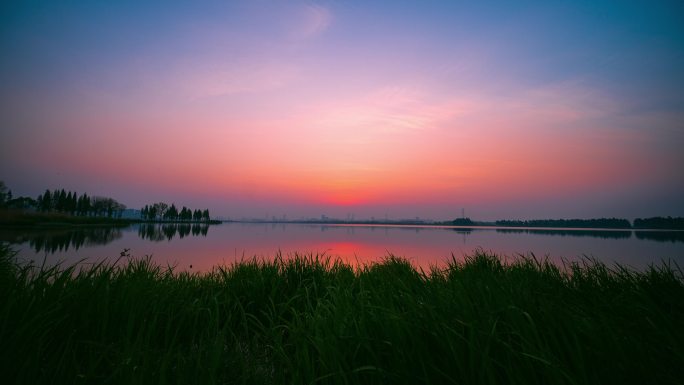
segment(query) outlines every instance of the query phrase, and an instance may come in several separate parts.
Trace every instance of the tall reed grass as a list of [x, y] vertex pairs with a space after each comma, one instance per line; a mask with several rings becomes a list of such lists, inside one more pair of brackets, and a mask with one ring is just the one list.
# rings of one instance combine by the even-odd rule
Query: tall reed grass
[[0, 247], [0, 375], [3, 384], [143, 384], [166, 383], [193, 384], [315, 384], [377, 383], [400, 384], [535, 384], [682, 383], [684, 368], [684, 279], [678, 266], [665, 264], [640, 272], [587, 260], [563, 269], [547, 261], [524, 256], [505, 263], [498, 256], [480, 251], [462, 261], [452, 260], [428, 272], [417, 271], [407, 260], [393, 256], [366, 266], [354, 267], [332, 258], [314, 255], [277, 256], [270, 260], [251, 259], [216, 268], [209, 273], [191, 273], [155, 264], [150, 258], [128, 259], [82, 268], [78, 265], [42, 267], [17, 263], [10, 248]]

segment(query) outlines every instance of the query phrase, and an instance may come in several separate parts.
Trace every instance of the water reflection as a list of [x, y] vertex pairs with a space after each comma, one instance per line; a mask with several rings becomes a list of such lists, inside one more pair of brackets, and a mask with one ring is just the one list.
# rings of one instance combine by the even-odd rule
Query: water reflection
[[462, 241], [464, 245], [467, 243], [467, 236], [468, 236], [476, 229], [470, 228], [452, 228], [451, 230], [457, 233], [458, 234], [462, 235]]
[[636, 238], [644, 240], [652, 240], [662, 242], [673, 242], [671, 243], [680, 242], [684, 242], [684, 231], [635, 231]]
[[138, 228], [138, 236], [143, 239], [149, 240], [154, 242], [167, 241], [171, 241], [177, 234], [180, 239], [182, 239], [188, 236], [201, 236], [206, 237], [208, 232], [209, 224], [192, 224], [182, 223], [180, 224], [141, 224]]
[[105, 226], [107, 227], [93, 227], [74, 229], [55, 229], [35, 230], [3, 229], [0, 236], [0, 240], [13, 244], [28, 243], [29, 247], [37, 253], [45, 252], [53, 254], [57, 252], [64, 252], [70, 250], [77, 250], [83, 247], [108, 244], [118, 239], [122, 238], [122, 227]]
[[[684, 231], [670, 230], [615, 230], [593, 229], [560, 229], [546, 228], [541, 229], [533, 228], [509, 228], [487, 227], [449, 227], [427, 226], [403, 226], [391, 225], [387, 226], [379, 225], [333, 225], [328, 224], [322, 225], [309, 225], [303, 224], [298, 226], [320, 229], [321, 233], [333, 230], [337, 228], [344, 228], [347, 234], [353, 235], [356, 229], [362, 228], [369, 229], [373, 232], [380, 227], [387, 235], [388, 229], [417, 233], [439, 229], [455, 232], [462, 235], [465, 243], [466, 236], [479, 232], [486, 231], [495, 231], [502, 234], [527, 234], [566, 237], [588, 237], [606, 239], [630, 239], [633, 235], [637, 238], [643, 240], [649, 240], [661, 242], [684, 242]], [[281, 224], [283, 230], [285, 230], [285, 224]], [[272, 229], [275, 229], [275, 225], [272, 225]]]
[[469, 234], [475, 230], [474, 228], [451, 228], [451, 230], [457, 232], [455, 233], [464, 234]]
[[632, 235], [632, 231], [628, 230], [587, 230], [577, 229], [579, 230], [569, 229], [496, 229], [496, 231], [500, 233], [517, 234], [535, 234], [555, 236], [584, 237], [591, 237], [607, 239], [629, 239]]
[[479, 247], [505, 255], [532, 252], [563, 257], [589, 255], [641, 266], [655, 258], [681, 257], [684, 244], [684, 231], [555, 229], [472, 227], [327, 225], [313, 224], [268, 224], [226, 223], [209, 231], [209, 224], [172, 223], [134, 224], [129, 227], [95, 227], [87, 226], [58, 229], [0, 228], [0, 241], [21, 245], [22, 256], [34, 258], [49, 254], [53, 260], [116, 256], [125, 248], [132, 249], [136, 256], [157, 255], [172, 261], [187, 261], [187, 265], [209, 269], [218, 262], [237, 259], [241, 256], [271, 256], [277, 252], [324, 253], [346, 258], [350, 261], [371, 261], [390, 254], [412, 258], [425, 266], [442, 261], [452, 255], [466, 255]]
[[[131, 231], [131, 226], [110, 226], [92, 227], [85, 227], [52, 229], [0, 228], [0, 241], [12, 244], [26, 244], [36, 253], [46, 252], [51, 254], [73, 250], [79, 250], [80, 248], [101, 245], [106, 245], [123, 237], [123, 231]], [[137, 225], [139, 238], [155, 242], [170, 241], [177, 236], [181, 239], [190, 236], [207, 236], [209, 224], [141, 224]]]

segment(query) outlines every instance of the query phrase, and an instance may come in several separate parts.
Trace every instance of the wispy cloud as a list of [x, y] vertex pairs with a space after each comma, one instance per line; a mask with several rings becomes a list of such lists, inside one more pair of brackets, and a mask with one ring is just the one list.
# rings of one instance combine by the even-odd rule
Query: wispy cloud
[[320, 34], [326, 30], [330, 25], [332, 21], [332, 15], [329, 9], [319, 5], [312, 4], [304, 6], [304, 7], [295, 17], [296, 21], [291, 32], [291, 37], [295, 39], [306, 39]]
[[310, 121], [317, 130], [323, 130], [329, 135], [337, 133], [342, 137], [358, 140], [369, 139], [378, 135], [414, 133], [428, 129], [440, 121], [457, 115], [466, 108], [466, 103], [461, 100], [451, 100], [436, 102], [429, 100], [424, 92], [416, 88], [396, 86], [382, 88], [372, 91], [358, 99], [340, 103], [338, 100], [332, 105], [319, 107], [316, 116]]

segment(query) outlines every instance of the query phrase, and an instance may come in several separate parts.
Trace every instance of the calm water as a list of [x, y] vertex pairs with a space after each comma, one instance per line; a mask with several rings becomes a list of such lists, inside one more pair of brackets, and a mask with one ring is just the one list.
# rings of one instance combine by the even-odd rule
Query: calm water
[[479, 248], [508, 256], [533, 253], [537, 256], [547, 256], [560, 263], [563, 259], [576, 260], [585, 256], [591, 256], [611, 264], [616, 262], [638, 268], [670, 259], [684, 266], [684, 232], [513, 229], [491, 228], [459, 228], [391, 226], [281, 224], [224, 223], [220, 225], [136, 225], [120, 228], [112, 227], [40, 231], [0, 229], [0, 241], [11, 242], [22, 260], [45, 261], [50, 264], [60, 261], [74, 263], [86, 258], [91, 261], [117, 257], [126, 248], [132, 256], [141, 257], [149, 254], [160, 263], [177, 265], [180, 269], [207, 270], [213, 266], [255, 256], [268, 258], [280, 251], [284, 255], [298, 253], [324, 253], [331, 256], [338, 256], [352, 263], [378, 260], [390, 253], [411, 259], [416, 265], [424, 267], [442, 263], [453, 255], [459, 259]]

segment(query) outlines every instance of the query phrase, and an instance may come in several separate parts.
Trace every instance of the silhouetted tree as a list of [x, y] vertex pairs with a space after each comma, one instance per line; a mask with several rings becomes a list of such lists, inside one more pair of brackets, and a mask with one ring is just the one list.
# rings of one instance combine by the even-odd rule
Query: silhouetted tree
[[66, 207], [67, 197], [66, 191], [62, 188], [57, 195], [57, 199], [56, 210], [62, 212], [66, 211]]
[[0, 180], [0, 207], [1, 207], [5, 206], [7, 201], [12, 198], [9, 192], [8, 194], [8, 190], [4, 182]]
[[78, 205], [77, 196], [77, 192], [73, 192], [72, 194], [71, 192], [71, 196], [69, 199], [68, 205], [68, 209], [69, 213], [73, 215], [77, 214], [77, 203]]
[[183, 206], [182, 211], [181, 209], [180, 216], [181, 220], [186, 221], [191, 221], [192, 219], [192, 211], [187, 208], [188, 207]]
[[500, 220], [496, 221], [496, 226], [515, 227], [551, 227], [556, 228], [560, 227], [573, 228], [631, 228], [631, 225], [629, 221], [625, 219], [613, 218], [601, 218], [597, 219], [559, 219], [527, 220], [523, 221], [519, 220]]
[[160, 202], [154, 205], [158, 206], [157, 207], [157, 214], [161, 220], [162, 219], [163, 219], [167, 209], [169, 208], [168, 204], [163, 202]]
[[91, 208], [91, 204], [90, 197], [85, 193], [80, 197], [78, 199], [77, 204], [76, 211], [78, 215], [85, 216], [90, 214]]
[[71, 191], [69, 191], [65, 199], [64, 206], [64, 211], [72, 213], [71, 207], [71, 205], [72, 197], [73, 195]]
[[467, 218], [458, 218], [452, 221], [452, 225], [455, 226], [474, 226], [475, 224], [470, 218], [466, 217]]
[[52, 208], [52, 195], [50, 191], [46, 189], [45, 193], [41, 196], [39, 196], [38, 200], [39, 202], [40, 210], [46, 212], [51, 210]]
[[157, 216], [158, 210], [158, 205], [156, 204], [154, 204], [149, 207], [148, 215], [148, 219], [153, 220], [155, 220]]
[[179, 211], [174, 202], [170, 206], [163, 202], [159, 202], [149, 205], [145, 205], [141, 210], [141, 218], [149, 220], [174, 221], [191, 221], [195, 222], [210, 221], [209, 209], [201, 210], [197, 209], [193, 211], [193, 210], [184, 206]]
[[6, 202], [6, 207], [14, 209], [26, 210], [27, 209], [33, 209], [37, 208], [37, 201], [29, 197], [19, 197], [17, 198], [11, 199]]
[[175, 204], [172, 203], [168, 210], [167, 210], [165, 214], [164, 219], [171, 220], [177, 220], [178, 216], [178, 212], [176, 206], [175, 208]]
[[634, 228], [651, 229], [684, 229], [684, 218], [680, 217], [675, 217], [667, 216], [669, 217], [664, 217], [638, 218], [634, 219]]

